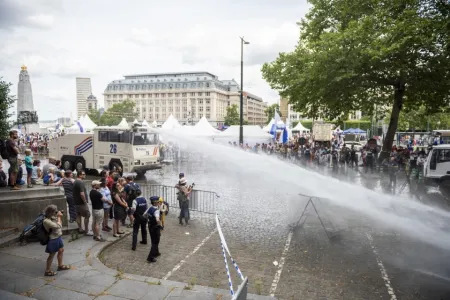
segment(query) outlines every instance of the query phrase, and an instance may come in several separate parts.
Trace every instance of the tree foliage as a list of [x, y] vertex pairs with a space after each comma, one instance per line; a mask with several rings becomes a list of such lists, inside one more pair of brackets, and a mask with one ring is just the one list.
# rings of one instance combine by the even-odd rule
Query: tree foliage
[[273, 117], [274, 119], [275, 111], [277, 111], [281, 118], [282, 115], [280, 111], [280, 109], [279, 105], [275, 103], [265, 108], [264, 112], [267, 117], [267, 124], [269, 124]]
[[[450, 114], [443, 112], [436, 113], [429, 115], [427, 114], [425, 106], [422, 106], [417, 109], [413, 110], [404, 110], [400, 112], [397, 130], [400, 131], [427, 130], [446, 129], [450, 129]], [[385, 125], [389, 123], [390, 113], [388, 112], [384, 121]]]
[[117, 125], [121, 122], [122, 118], [126, 118], [127, 122], [132, 122], [136, 117], [137, 119], [138, 114], [135, 110], [136, 105], [134, 101], [128, 99], [120, 103], [116, 103], [107, 110], [101, 115], [99, 110], [91, 110], [88, 114], [93, 122], [100, 126], [113, 126]]
[[15, 96], [10, 95], [10, 86], [13, 84], [3, 81], [0, 76], [0, 138], [5, 139], [9, 137], [9, 132], [13, 124], [13, 123], [8, 120], [13, 115], [10, 113], [10, 109], [16, 100]]
[[101, 114], [99, 109], [90, 109], [88, 113], [89, 118], [96, 124], [99, 125], [104, 125], [102, 124], [101, 123]]
[[288, 97], [295, 110], [308, 117], [334, 119], [356, 110], [362, 110], [369, 115], [373, 115], [374, 107], [386, 107], [391, 111], [388, 131], [383, 145], [384, 155], [391, 147], [397, 126], [400, 111], [405, 107], [413, 109], [424, 105], [428, 113], [436, 112], [442, 107], [450, 104], [450, 6], [447, 0], [310, 0], [311, 8], [306, 16], [300, 23], [300, 40], [295, 50], [290, 53], [281, 53], [274, 62], [264, 64], [262, 70], [263, 76], [272, 88], [279, 90], [281, 97]]
[[234, 125], [240, 125], [240, 116], [238, 111], [239, 109], [238, 105], [234, 104], [232, 104], [226, 108], [226, 115], [224, 119], [224, 121], [225, 125], [229, 126]]

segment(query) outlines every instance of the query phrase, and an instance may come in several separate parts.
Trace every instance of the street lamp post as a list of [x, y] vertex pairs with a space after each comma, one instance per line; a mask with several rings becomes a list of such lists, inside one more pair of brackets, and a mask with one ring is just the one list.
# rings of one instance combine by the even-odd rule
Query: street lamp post
[[239, 138], [239, 143], [242, 144], [243, 144], [243, 45], [245, 44], [249, 44], [249, 42], [244, 40], [244, 37], [240, 37], [241, 41], [241, 76], [240, 95], [240, 119]]

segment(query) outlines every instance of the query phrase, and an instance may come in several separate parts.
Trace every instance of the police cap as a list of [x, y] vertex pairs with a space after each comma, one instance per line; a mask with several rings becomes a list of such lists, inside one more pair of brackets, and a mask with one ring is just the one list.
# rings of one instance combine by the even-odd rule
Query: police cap
[[151, 198], [150, 196], [150, 200], [153, 204], [155, 202], [159, 202], [159, 198], [161, 197], [157, 196], [152, 196]]

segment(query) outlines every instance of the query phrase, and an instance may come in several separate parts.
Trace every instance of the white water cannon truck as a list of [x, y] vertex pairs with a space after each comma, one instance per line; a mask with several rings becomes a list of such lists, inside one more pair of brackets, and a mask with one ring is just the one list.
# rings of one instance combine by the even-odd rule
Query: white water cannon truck
[[49, 155], [61, 160], [62, 165], [65, 170], [75, 170], [79, 172], [83, 170], [100, 172], [106, 165], [111, 170], [116, 170], [122, 173], [135, 173], [139, 176], [143, 176], [147, 170], [151, 170], [161, 168], [159, 148], [159, 134], [146, 127], [123, 128], [116, 126], [98, 126], [92, 132], [84, 133], [70, 133], [53, 140], [49, 142]]

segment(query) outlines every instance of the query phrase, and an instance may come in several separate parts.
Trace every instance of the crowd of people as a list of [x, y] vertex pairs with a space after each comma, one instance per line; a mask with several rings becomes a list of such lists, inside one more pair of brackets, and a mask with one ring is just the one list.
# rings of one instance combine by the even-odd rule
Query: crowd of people
[[395, 193], [398, 173], [402, 171], [408, 180], [414, 180], [418, 188], [423, 182], [423, 170], [427, 156], [427, 148], [422, 146], [423, 141], [411, 139], [405, 141], [405, 146], [400, 146], [394, 145], [386, 158], [381, 161], [378, 160], [381, 150], [381, 146], [376, 146], [370, 147], [368, 144], [362, 145], [361, 149], [356, 149], [353, 143], [350, 147], [345, 143], [345, 139], [334, 138], [328, 143], [314, 142], [310, 136], [301, 135], [290, 139], [286, 144], [276, 143], [258, 143], [251, 145], [247, 143], [243, 144], [239, 144], [235, 142], [229, 142], [229, 146], [239, 148], [245, 151], [267, 155], [274, 156], [287, 161], [305, 166], [309, 166], [313, 165], [330, 167], [335, 171], [343, 167], [358, 168], [362, 168], [365, 173], [384, 172], [389, 173], [391, 191]]

